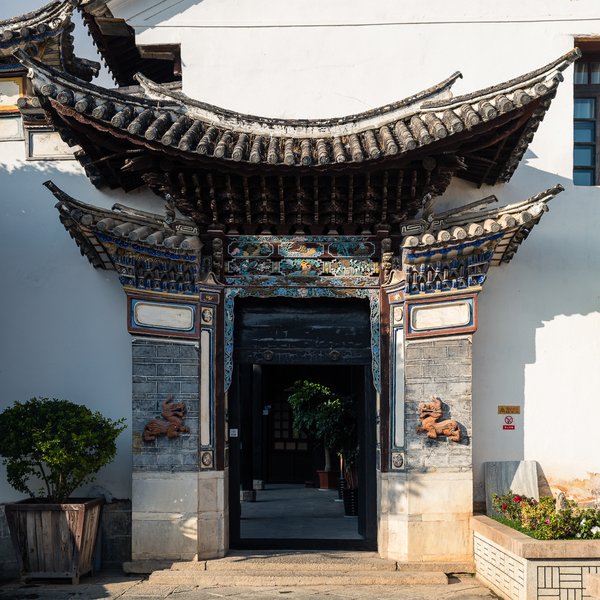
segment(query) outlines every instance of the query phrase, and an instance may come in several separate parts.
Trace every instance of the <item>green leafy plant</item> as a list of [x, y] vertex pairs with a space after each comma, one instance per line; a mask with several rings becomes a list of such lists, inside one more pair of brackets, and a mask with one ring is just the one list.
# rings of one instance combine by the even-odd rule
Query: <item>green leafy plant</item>
[[509, 491], [506, 495], [493, 494], [492, 499], [493, 508], [502, 516], [498, 520], [537, 539], [547, 540], [566, 539], [600, 539], [600, 509], [589, 508], [585, 509], [579, 507], [575, 501], [568, 499], [562, 509], [556, 510], [555, 500], [551, 497], [541, 497], [539, 501]]
[[[85, 407], [66, 400], [42, 398], [33, 398], [25, 403], [18, 402], [0, 413], [0, 454], [7, 469], [7, 478], [10, 485], [20, 492], [27, 494], [32, 498], [41, 497], [53, 502], [61, 502], [67, 499], [78, 486], [93, 480], [100, 468], [112, 461], [116, 453], [116, 438], [125, 428], [124, 419], [113, 421]], [[43, 486], [36, 492], [32, 487], [39, 483]]]
[[522, 495], [516, 494], [509, 490], [509, 492], [503, 495], [493, 494], [492, 497], [492, 505], [495, 510], [503, 515], [509, 520], [521, 523], [522, 521], [522, 511], [524, 506], [537, 504], [537, 500]]
[[331, 461], [330, 454], [332, 450], [343, 456], [346, 470], [355, 463], [357, 451], [357, 443], [356, 422], [353, 403], [351, 398], [338, 396], [328, 387], [319, 383], [303, 380], [298, 380], [288, 390], [288, 400], [293, 412], [293, 429], [298, 432], [303, 432], [322, 442], [325, 449], [325, 470], [331, 470]]

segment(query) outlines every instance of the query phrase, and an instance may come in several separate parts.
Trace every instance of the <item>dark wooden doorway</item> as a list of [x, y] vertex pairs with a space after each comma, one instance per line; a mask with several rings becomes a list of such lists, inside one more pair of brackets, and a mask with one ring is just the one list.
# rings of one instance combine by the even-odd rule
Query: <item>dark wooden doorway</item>
[[[355, 299], [252, 299], [241, 299], [236, 305], [235, 322], [234, 373], [229, 395], [229, 423], [230, 435], [229, 444], [230, 494], [229, 499], [230, 521], [230, 544], [231, 548], [376, 549], [375, 394], [371, 377], [369, 302]], [[293, 435], [286, 390], [297, 379], [307, 379], [329, 385], [338, 393], [356, 398], [360, 453], [358, 462], [360, 495], [357, 539], [336, 539], [334, 534], [324, 539], [276, 539], [266, 536], [247, 538], [240, 535], [240, 490], [250, 491], [261, 481], [267, 484], [279, 483], [316, 484], [316, 468], [322, 468], [323, 450], [311, 438]]]

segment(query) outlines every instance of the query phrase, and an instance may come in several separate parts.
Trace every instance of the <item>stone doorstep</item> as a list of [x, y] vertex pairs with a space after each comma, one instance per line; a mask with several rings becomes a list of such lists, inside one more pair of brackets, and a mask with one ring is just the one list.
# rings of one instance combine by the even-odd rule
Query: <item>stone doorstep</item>
[[403, 572], [417, 572], [421, 571], [438, 572], [442, 572], [446, 574], [475, 574], [476, 572], [475, 563], [472, 561], [424, 562], [405, 561], [407, 562], [397, 562], [397, 570]]
[[224, 572], [238, 575], [245, 572], [251, 575], [266, 572], [304, 573], [313, 574], [323, 572], [347, 571], [374, 572], [393, 572], [398, 571], [403, 573], [438, 572], [447, 574], [454, 573], [476, 573], [473, 561], [433, 562], [399, 562], [384, 559], [375, 553], [334, 551], [318, 552], [239, 551], [219, 559], [192, 561], [169, 561], [143, 560], [123, 563], [123, 571], [128, 574], [151, 574], [158, 571], [189, 571], [196, 572], [209, 571], [213, 573]]
[[[380, 558], [376, 553], [364, 552], [330, 551], [297, 552], [265, 551], [237, 551], [221, 559], [206, 560], [206, 571], [244, 571], [250, 573], [257, 571], [285, 571], [289, 573], [303, 572], [312, 573], [323, 571], [345, 571], [355, 569], [361, 571], [396, 571], [396, 562]], [[171, 568], [179, 570], [187, 568], [195, 563], [178, 563]]]
[[587, 589], [587, 593], [593, 598], [600, 598], [600, 574], [589, 574], [588, 576]]
[[[218, 560], [175, 562], [168, 568], [152, 571], [148, 583], [180, 585], [248, 587], [281, 586], [347, 586], [378, 585], [382, 586], [415, 585], [448, 585], [448, 578], [444, 571], [437, 568], [441, 563], [424, 570], [424, 565], [413, 563], [414, 569], [408, 571], [408, 564], [399, 567], [398, 562], [383, 559], [375, 553], [334, 551], [321, 552], [240, 551]], [[458, 571], [458, 563], [453, 563], [449, 572]]]
[[415, 585], [431, 586], [448, 584], [448, 577], [441, 572], [361, 571], [352, 569], [347, 571], [328, 571], [324, 573], [306, 571], [302, 572], [297, 572], [293, 575], [279, 571], [266, 571], [252, 574], [240, 572], [232, 573], [227, 571], [217, 572], [210, 571], [174, 570], [169, 569], [155, 572], [150, 575], [149, 584], [212, 586], [243, 587], [261, 587], [272, 586], [276, 587], [307, 586], [351, 586], [374, 585], [382, 586]]

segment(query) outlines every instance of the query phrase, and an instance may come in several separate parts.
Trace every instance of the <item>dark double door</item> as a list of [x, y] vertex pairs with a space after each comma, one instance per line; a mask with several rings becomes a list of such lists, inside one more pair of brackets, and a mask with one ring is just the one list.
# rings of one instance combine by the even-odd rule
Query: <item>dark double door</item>
[[[235, 317], [234, 374], [229, 396], [230, 544], [232, 548], [356, 548], [373, 549], [376, 544], [376, 486], [375, 393], [372, 385], [369, 308], [367, 301], [351, 299], [243, 299], [237, 303]], [[316, 485], [316, 470], [323, 467], [323, 450], [316, 441], [293, 433], [286, 390], [295, 380], [306, 379], [328, 385], [339, 394], [351, 396], [355, 400], [360, 451], [358, 459], [359, 493], [358, 539], [344, 540], [330, 536], [326, 539], [297, 539], [243, 538], [240, 534], [240, 490], [251, 490], [261, 481], [266, 485], [281, 484]]]

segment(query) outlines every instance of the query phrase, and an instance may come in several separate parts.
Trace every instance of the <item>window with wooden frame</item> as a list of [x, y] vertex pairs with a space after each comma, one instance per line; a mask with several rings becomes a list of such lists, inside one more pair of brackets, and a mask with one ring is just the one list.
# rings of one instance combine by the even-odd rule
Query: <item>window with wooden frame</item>
[[583, 51], [583, 56], [575, 63], [574, 82], [574, 135], [573, 158], [573, 181], [575, 185], [592, 186], [600, 184], [600, 57], [600, 40], [576, 40], [576, 45]]

